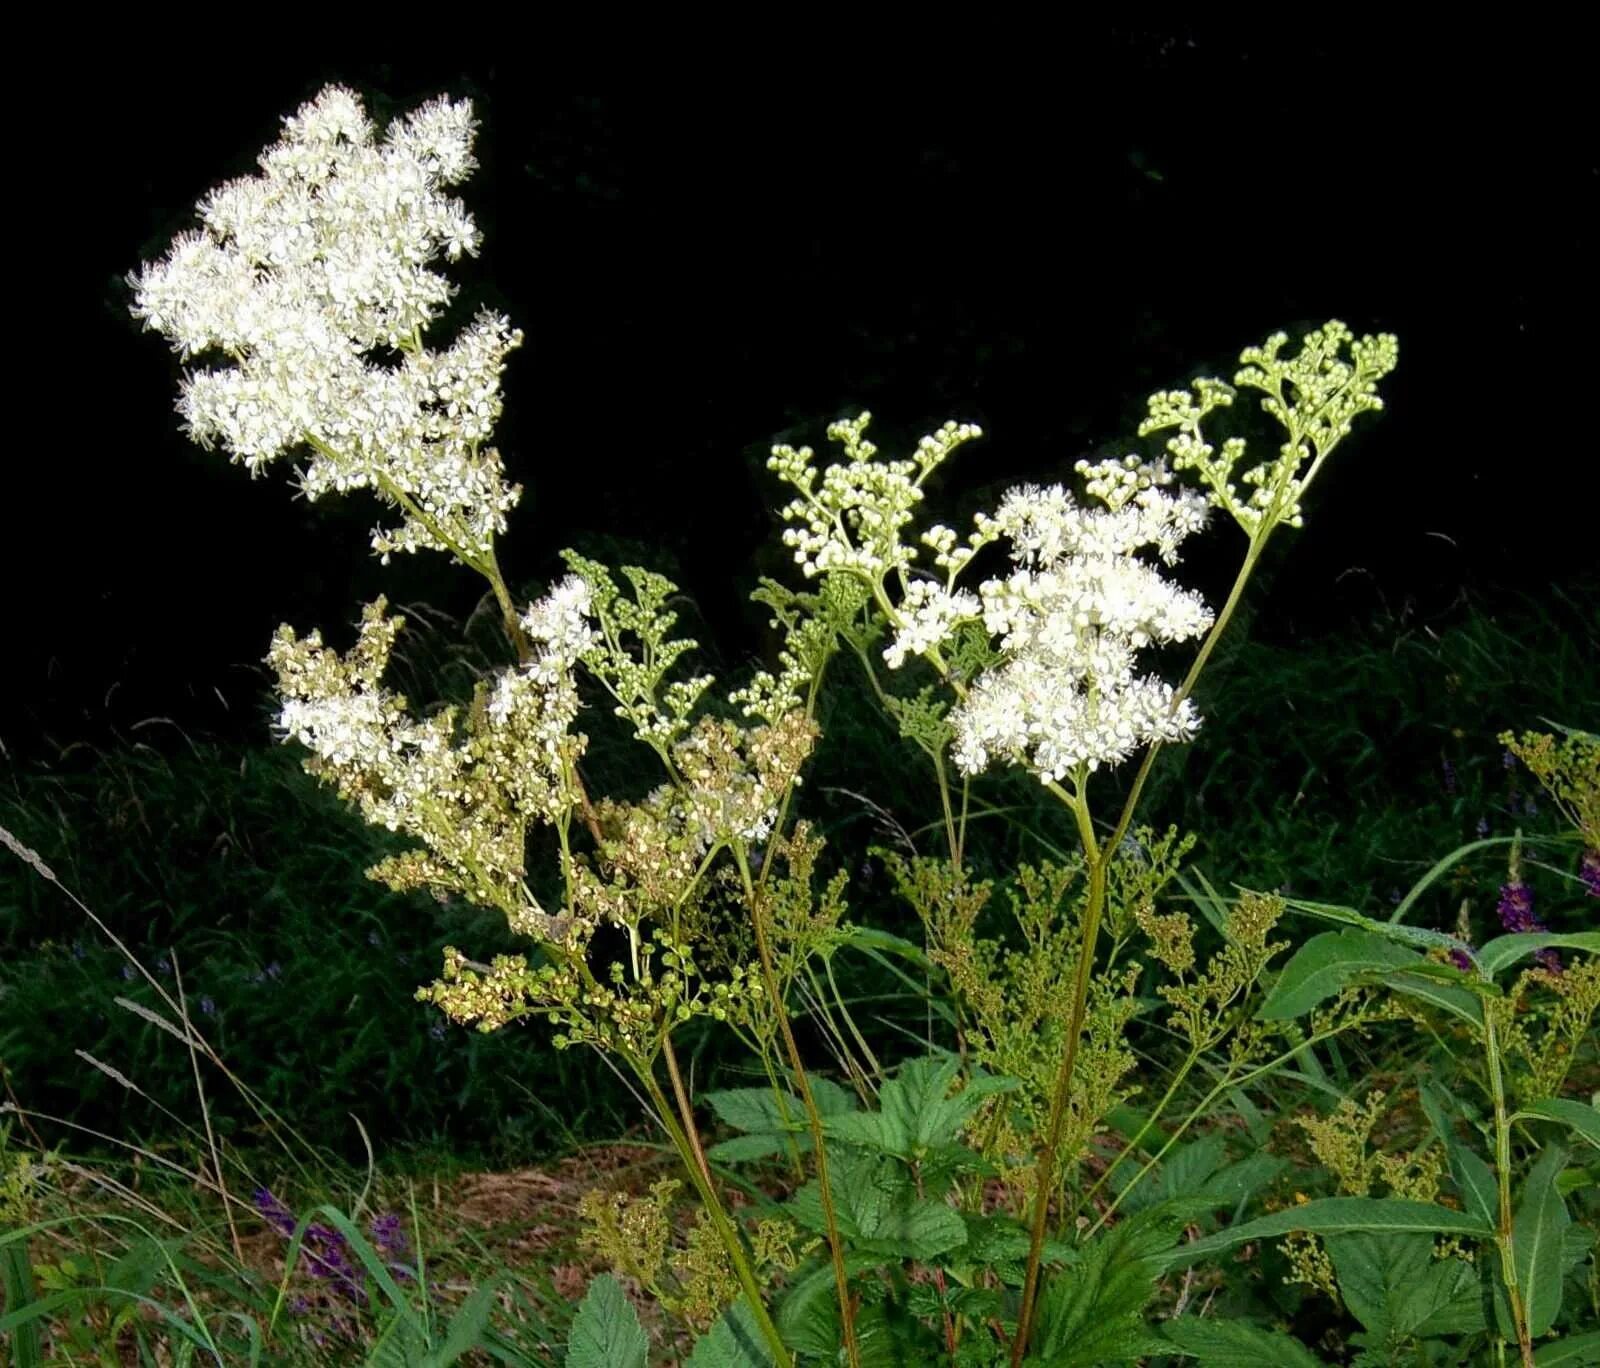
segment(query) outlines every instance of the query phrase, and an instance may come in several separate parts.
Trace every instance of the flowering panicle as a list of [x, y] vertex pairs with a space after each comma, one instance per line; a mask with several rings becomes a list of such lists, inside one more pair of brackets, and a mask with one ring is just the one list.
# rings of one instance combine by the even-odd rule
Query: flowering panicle
[[405, 698], [380, 683], [403, 618], [389, 616], [383, 598], [366, 607], [355, 647], [343, 657], [324, 645], [317, 631], [301, 639], [287, 626], [280, 628], [268, 658], [278, 674], [283, 731], [311, 751], [305, 767], [358, 806], [367, 821], [420, 840], [421, 847], [387, 859], [368, 873], [395, 888], [428, 887], [506, 910], [516, 930], [547, 935], [550, 920], [533, 902], [523, 881], [525, 832], [529, 823], [564, 821], [575, 803], [571, 769], [584, 749], [585, 737], [571, 730], [579, 707], [574, 668], [589, 639], [587, 586], [575, 579], [563, 582], [529, 610], [522, 624], [534, 647], [528, 662], [481, 685], [466, 718], [450, 707], [418, 720], [409, 713]]
[[1190, 700], [1176, 700], [1170, 684], [1136, 673], [1137, 653], [1149, 645], [1186, 641], [1206, 631], [1213, 618], [1199, 596], [1170, 584], [1140, 553], [1150, 548], [1167, 564], [1175, 560], [1179, 542], [1204, 524], [1204, 501], [1191, 492], [1171, 489], [1172, 476], [1161, 464], [1128, 459], [1078, 464], [1093, 504], [1079, 501], [1060, 486], [1011, 490], [993, 517], [979, 516], [980, 533], [987, 539], [1005, 538], [1011, 545], [1012, 571], [981, 584], [978, 596], [984, 626], [997, 641], [1001, 660], [978, 677], [951, 715], [956, 763], [964, 773], [978, 773], [999, 759], [1028, 763], [1042, 778], [1058, 780], [1079, 769], [1116, 763], [1149, 742], [1187, 740], [1199, 722]]
[[[1163, 391], [1152, 396], [1138, 434], [1177, 429], [1166, 445], [1177, 470], [1194, 469], [1209, 488], [1211, 502], [1226, 511], [1252, 537], [1279, 524], [1302, 526], [1302, 497], [1330, 452], [1348, 434], [1357, 415], [1384, 407], [1376, 392], [1377, 382], [1398, 364], [1398, 342], [1390, 333], [1357, 337], [1336, 319], [1305, 335], [1298, 353], [1288, 359], [1279, 355], [1289, 340], [1287, 334], [1276, 333], [1261, 346], [1245, 348], [1232, 386], [1213, 378], [1197, 379], [1188, 390]], [[1232, 405], [1237, 386], [1262, 391], [1261, 408], [1286, 430], [1277, 457], [1237, 473], [1248, 444], [1240, 437], [1227, 438], [1219, 451], [1205, 439], [1201, 426], [1215, 410]]]
[[[918, 655], [936, 659], [964, 624], [981, 624], [997, 642], [997, 660], [982, 668], [948, 718], [954, 758], [963, 773], [977, 774], [999, 759], [1029, 764], [1046, 780], [1116, 762], [1150, 741], [1185, 739], [1198, 723], [1192, 705], [1159, 680], [1135, 675], [1135, 654], [1145, 646], [1188, 640], [1208, 629], [1212, 617], [1198, 597], [1170, 585], [1143, 555], [1172, 564], [1180, 543], [1205, 522], [1205, 499], [1175, 487], [1166, 465], [1131, 457], [1077, 466], [1086, 479], [1088, 502], [1080, 502], [1061, 487], [1013, 489], [994, 516], [981, 513], [965, 542], [942, 524], [921, 534], [921, 549], [904, 539], [926, 479], [958, 445], [981, 434], [974, 426], [950, 423], [921, 441], [911, 460], [880, 461], [864, 434], [870, 414], [829, 428], [848, 458], [817, 477], [810, 448], [776, 447], [769, 465], [801, 495], [784, 508], [785, 538], [806, 574], [863, 582], [888, 618], [893, 636], [882, 654], [891, 669]], [[979, 550], [1004, 538], [1011, 543], [1012, 571], [971, 591], [955, 584]], [[919, 574], [916, 562], [926, 549], [939, 575]]]
[[220, 446], [253, 472], [292, 450], [309, 453], [299, 480], [308, 497], [369, 487], [403, 514], [398, 525], [375, 532], [372, 544], [382, 555], [426, 547], [449, 551], [468, 561], [486, 556], [521, 491], [507, 483], [498, 453], [486, 443], [501, 412], [500, 373], [523, 336], [498, 314], [483, 311], [443, 351], [424, 348], [421, 333], [451, 300], [455, 288], [431, 263], [477, 251], [480, 233], [460, 200], [445, 192], [473, 170], [474, 121], [470, 104], [437, 99], [391, 125], [380, 138], [355, 94], [333, 85], [284, 121], [281, 139], [260, 156], [261, 173], [223, 185], [198, 205], [201, 228], [177, 236], [166, 257], [132, 276], [134, 315], [168, 338], [183, 359], [215, 354], [225, 363], [188, 372], [177, 405], [192, 437], [204, 447]]

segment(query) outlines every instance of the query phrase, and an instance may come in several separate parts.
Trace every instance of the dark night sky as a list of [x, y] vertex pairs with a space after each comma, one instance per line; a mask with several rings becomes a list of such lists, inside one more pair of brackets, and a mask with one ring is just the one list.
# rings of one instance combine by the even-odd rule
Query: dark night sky
[[[757, 644], [742, 598], [756, 573], [774, 568], [764, 451], [776, 437], [820, 445], [827, 420], [869, 406], [888, 446], [948, 417], [980, 421], [990, 437], [964, 454], [947, 487], [954, 506], [1015, 478], [1061, 478], [1077, 457], [1132, 432], [1144, 394], [1202, 371], [1227, 374], [1240, 346], [1329, 317], [1401, 335], [1402, 367], [1384, 388], [1391, 406], [1340, 453], [1271, 585], [1261, 631], [1337, 630], [1384, 600], [1441, 612], [1466, 588], [1485, 593], [1575, 582], [1596, 568], [1592, 432], [1596, 143], [1560, 58], [1488, 37], [1430, 61], [1317, 50], [1305, 68], [1257, 40], [1139, 31], [1105, 36], [1052, 75], [972, 83], [917, 64], [837, 81], [576, 98], [547, 92], [544, 70], [529, 64], [284, 66], [179, 83], [109, 74], [90, 84], [95, 141], [42, 170], [49, 238], [30, 246], [20, 315], [46, 320], [36, 422], [12, 452], [5, 580], [13, 607], [4, 741], [65, 740], [156, 713], [206, 728], [258, 729], [259, 659], [278, 621], [339, 628], [378, 590], [466, 610], [473, 578], [433, 556], [384, 572], [364, 548], [374, 506], [307, 507], [279, 477], [257, 481], [183, 441], [172, 411], [175, 359], [126, 317], [123, 273], [161, 250], [209, 184], [247, 169], [279, 117], [335, 76], [399, 109], [444, 90], [479, 102], [482, 168], [463, 192], [488, 236], [484, 255], [460, 274], [468, 298], [494, 300], [529, 334], [509, 373], [501, 448], [527, 492], [502, 558], [513, 581], [536, 582], [568, 541], [611, 531], [681, 578], [733, 655]], [[1230, 531], [1191, 568], [1206, 584]]]

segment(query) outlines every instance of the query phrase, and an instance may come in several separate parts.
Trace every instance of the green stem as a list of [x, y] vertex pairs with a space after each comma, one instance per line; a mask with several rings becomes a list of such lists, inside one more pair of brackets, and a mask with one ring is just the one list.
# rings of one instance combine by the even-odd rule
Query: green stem
[[1243, 1086], [1281, 1067], [1312, 1046], [1361, 1025], [1359, 1020], [1346, 1022], [1332, 1029], [1312, 1036], [1257, 1068], [1235, 1076], [1231, 1068], [1225, 1071], [1222, 1078], [1189, 1113], [1178, 1127], [1110, 1204], [1085, 1233], [1084, 1239], [1091, 1238], [1113, 1215], [1126, 1194], [1132, 1191], [1165, 1156], [1197, 1118], [1209, 1112], [1213, 1103], [1231, 1088]]
[[1496, 1171], [1500, 1211], [1494, 1240], [1500, 1255], [1502, 1274], [1524, 1368], [1532, 1368], [1534, 1360], [1526, 1309], [1518, 1281], [1514, 1252], [1513, 1233], [1514, 1222], [1511, 1194], [1510, 1126], [1493, 1002], [1485, 1002], [1485, 1051], [1495, 1115]]
[[[1174, 711], [1189, 696], [1236, 611], [1248, 583], [1264, 549], [1271, 530], [1270, 524], [1266, 530], [1251, 538], [1246, 555], [1226, 600], [1180, 686], [1174, 694], [1172, 706]], [[1108, 845], [1115, 850], [1126, 835], [1142, 795], [1143, 789], [1162, 745], [1161, 740], [1155, 740], [1144, 754]]]
[[[1071, 1084], [1078, 1056], [1093, 965], [1094, 951], [1106, 897], [1106, 859], [1091, 856], [1088, 893], [1065, 1047], [1055, 1084], [1045, 1142], [1038, 1159], [1029, 1253], [1017, 1329], [1012, 1348], [1012, 1368], [1021, 1368], [1036, 1309], [1051, 1195], [1055, 1185], [1058, 1154], [1070, 1105]], [[1087, 822], [1086, 806], [1079, 802], [1080, 825]]]
[[861, 1050], [864, 1060], [874, 1076], [881, 1079], [883, 1075], [883, 1068], [855, 1022], [841, 993], [832, 970], [831, 955], [826, 955], [823, 959], [826, 976], [841, 1014], [857, 1046]]
[[833, 1201], [822, 1124], [784, 1003], [768, 936], [762, 899], [756, 890], [743, 843], [735, 841], [732, 845], [752, 919], [764, 981], [807, 1116], [816, 1161], [819, 1199], [828, 1239], [839, 1307], [842, 1335], [850, 1368], [861, 1368], [842, 1242]]
[[686, 1138], [690, 1145], [695, 1162], [707, 1184], [711, 1183], [711, 1173], [694, 1117], [690, 1098], [684, 1085], [669, 1032], [664, 1032], [661, 1038], [661, 1049]]
[[[1012, 1357], [1014, 1368], [1023, 1362], [1035, 1312], [1051, 1189], [1080, 1041], [1097, 935], [1104, 907], [1107, 867], [1127, 833], [1161, 744], [1157, 741], [1147, 749], [1108, 842], [1097, 848], [1081, 786], [1072, 794], [1053, 783], [1047, 786], [1072, 808], [1090, 865], [1090, 887], [1068, 1034], [1056, 1082], [1045, 1145], [1040, 1156], [1040, 1184], [1035, 1199], [1028, 1264]], [[1188, 697], [1231, 620], [1266, 543], [1267, 532], [1252, 537], [1243, 562], [1224, 605], [1172, 700], [1174, 711]]]
[[673, 1115], [673, 1106], [665, 1096], [647, 1063], [629, 1056], [629, 1062], [649, 1095], [661, 1122], [676, 1150], [726, 1251], [760, 1332], [766, 1341], [779, 1368], [792, 1368], [793, 1360], [766, 1308], [760, 1287], [741, 1240], [697, 1158], [695, 1149]]
[[1174, 1076], [1168, 1088], [1139, 1130], [1123, 1149], [1116, 1154], [1100, 1176], [1077, 1200], [1073, 1211], [1081, 1210], [1107, 1182], [1122, 1162], [1137, 1151], [1150, 1131], [1155, 1127], [1200, 1056], [1200, 1051], [1191, 1050]]

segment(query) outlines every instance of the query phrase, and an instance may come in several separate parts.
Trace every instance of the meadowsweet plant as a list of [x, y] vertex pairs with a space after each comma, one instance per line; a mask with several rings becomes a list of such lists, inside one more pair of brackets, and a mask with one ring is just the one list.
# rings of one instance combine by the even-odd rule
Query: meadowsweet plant
[[[1485, 954], [1437, 932], [1424, 949], [1378, 935], [1402, 991], [1380, 992], [1363, 967], [1275, 969], [1292, 900], [1245, 890], [1227, 897], [1184, 873], [1193, 838], [1135, 823], [1157, 751], [1204, 733], [1193, 692], [1270, 541], [1303, 523], [1311, 485], [1397, 361], [1396, 340], [1334, 323], [1245, 349], [1235, 375], [1157, 394], [1123, 454], [1078, 462], [1060, 484], [1014, 488], [963, 531], [922, 518], [929, 487], [980, 430], [950, 421], [896, 460], [878, 452], [865, 412], [828, 428], [836, 458], [785, 445], [771, 452], [794, 583], [764, 582], [757, 594], [784, 638], [775, 663], [728, 689], [691, 666], [696, 642], [676, 634], [675, 586], [654, 572], [566, 555], [567, 575], [530, 602], [511, 592], [495, 553], [518, 495], [489, 441], [499, 410], [499, 373], [521, 334], [490, 314], [436, 344], [428, 337], [453, 291], [436, 264], [477, 248], [471, 217], [447, 192], [472, 169], [470, 108], [439, 100], [379, 132], [351, 92], [332, 87], [289, 118], [256, 176], [213, 192], [166, 258], [133, 277], [134, 311], [186, 360], [179, 407], [192, 436], [256, 470], [290, 459], [308, 495], [368, 489], [390, 510], [375, 551], [440, 550], [483, 577], [502, 614], [508, 653], [461, 706], [419, 709], [385, 681], [403, 618], [372, 602], [348, 649], [285, 625], [271, 643], [283, 736], [305, 748], [307, 768], [404, 845], [369, 872], [387, 885], [495, 908], [527, 948], [483, 963], [455, 948], [421, 998], [478, 1030], [542, 1021], [555, 1048], [593, 1048], [634, 1078], [684, 1171], [641, 1197], [597, 1191], [584, 1205], [591, 1248], [698, 1339], [690, 1364], [866, 1363], [923, 1352], [955, 1364], [1085, 1364], [1201, 1350], [1187, 1327], [1157, 1337], [1144, 1312], [1166, 1271], [1258, 1235], [1331, 1236], [1299, 1247], [1306, 1282], [1346, 1290], [1338, 1234], [1392, 1229], [1397, 1213], [1500, 1248], [1506, 1339], [1530, 1354], [1532, 1321], [1518, 1235], [1436, 1205], [1438, 1157], [1377, 1171], [1398, 1196], [1374, 1215], [1364, 1166], [1333, 1196], [1215, 1230], [1282, 1168], [1263, 1154], [1236, 1159], [1200, 1123], [1270, 1074], [1315, 1068], [1317, 1046], [1399, 1022], [1415, 1029], [1465, 994], [1494, 1061], [1522, 1058], [1549, 1099], [1566, 1074], [1538, 1061], [1551, 1039], [1572, 1055], [1593, 1009], [1589, 967], [1542, 968], [1497, 999]], [[929, 769], [939, 850], [880, 852], [926, 932], [922, 948], [852, 922], [850, 881], [800, 807], [824, 687], [868, 688]], [[833, 959], [862, 945], [907, 956], [938, 984], [948, 1025], [927, 1056], [885, 1069], [837, 989]], [[1066, 841], [1049, 860], [979, 877], [973, 858], [978, 785], [1020, 769], [1056, 803]], [[579, 1310], [569, 1364], [644, 1364], [649, 1341], [614, 1279], [599, 1279]], [[598, 706], [632, 737], [651, 780], [630, 794], [594, 793], [583, 770]], [[1179, 552], [1216, 515], [1243, 543], [1234, 583], [1215, 605], [1179, 580]], [[764, 1084], [694, 1095], [676, 1045], [709, 1030], [742, 1044]], [[1220, 423], [1245, 394], [1276, 432], [1264, 453]], [[1353, 1116], [1300, 1125], [1336, 1170]], [[1539, 1035], [1514, 1006], [1537, 987], [1560, 998]], [[1178, 1046], [1157, 1087], [1140, 1061], [1149, 1032]], [[801, 1040], [821, 1039], [843, 1081], [821, 1074]], [[731, 1164], [748, 1165], [747, 1202], [726, 1197]], [[1536, 752], [1556, 793], [1567, 761]], [[1501, 1154], [1502, 1226], [1513, 1163]], [[731, 1137], [707, 1144], [706, 1109]], [[673, 1221], [686, 1181], [696, 1214]], [[1264, 1328], [1253, 1347], [1285, 1352]]]

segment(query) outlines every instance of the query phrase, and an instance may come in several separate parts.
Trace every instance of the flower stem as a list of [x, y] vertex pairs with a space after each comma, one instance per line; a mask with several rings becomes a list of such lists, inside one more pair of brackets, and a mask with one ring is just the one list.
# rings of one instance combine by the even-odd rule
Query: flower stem
[[669, 1033], [664, 1032], [661, 1039], [661, 1049], [685, 1134], [691, 1148], [696, 1163], [707, 1183], [711, 1183], [711, 1175], [701, 1139], [694, 1118], [692, 1106], [683, 1082]]
[[786, 1010], [767, 933], [763, 903], [755, 888], [743, 842], [731, 844], [749, 905], [765, 984], [807, 1116], [816, 1162], [819, 1198], [829, 1244], [845, 1351], [850, 1368], [859, 1368], [860, 1362], [843, 1248], [832, 1195], [822, 1124]]
[[1038, 1298], [1042, 1259], [1051, 1195], [1055, 1184], [1058, 1155], [1070, 1103], [1071, 1085], [1079, 1051], [1097, 937], [1105, 902], [1107, 862], [1110, 846], [1092, 858], [1089, 868], [1089, 887], [1065, 1046], [1054, 1089], [1046, 1137], [1038, 1159], [1028, 1261], [1017, 1328], [1012, 1347], [1012, 1368], [1020, 1368], [1025, 1356]]
[[748, 1302], [758, 1329], [770, 1348], [777, 1368], [792, 1368], [793, 1360], [767, 1310], [755, 1274], [738, 1233], [709, 1180], [708, 1170], [701, 1168], [704, 1160], [674, 1116], [672, 1107], [646, 1062], [630, 1057], [629, 1061], [646, 1090], [673, 1145], [677, 1151], [730, 1259], [737, 1280]]
[[1485, 1053], [1495, 1114], [1496, 1172], [1499, 1202], [1499, 1214], [1495, 1237], [1511, 1315], [1524, 1368], [1532, 1368], [1534, 1360], [1526, 1308], [1518, 1280], [1513, 1243], [1514, 1222], [1510, 1187], [1511, 1177], [1510, 1126], [1493, 1002], [1485, 1001]]
[[[1147, 749], [1111, 835], [1103, 846], [1098, 846], [1081, 785], [1072, 793], [1053, 783], [1047, 786], [1073, 810], [1089, 867], [1089, 889], [1067, 1037], [1056, 1082], [1045, 1143], [1039, 1157], [1038, 1185], [1031, 1228], [1029, 1254], [1017, 1330], [1012, 1349], [1012, 1364], [1019, 1368], [1025, 1355], [1038, 1296], [1041, 1260], [1048, 1221], [1049, 1203], [1078, 1053], [1099, 928], [1104, 909], [1108, 864], [1115, 856], [1130, 826], [1161, 744], [1157, 740]], [[1202, 644], [1171, 704], [1174, 711], [1188, 697], [1234, 614], [1264, 546], [1266, 534], [1252, 537], [1245, 557], [1225, 603]]]

